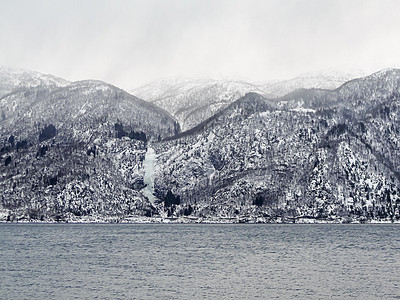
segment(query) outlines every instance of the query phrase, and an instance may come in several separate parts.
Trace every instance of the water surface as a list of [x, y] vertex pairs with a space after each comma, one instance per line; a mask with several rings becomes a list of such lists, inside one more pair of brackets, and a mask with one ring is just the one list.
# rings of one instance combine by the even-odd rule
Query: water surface
[[260, 225], [241, 224], [231, 225], [147, 224], [0, 224], [0, 299], [72, 299], [76, 298], [105, 299], [400, 299], [400, 238], [398, 225]]

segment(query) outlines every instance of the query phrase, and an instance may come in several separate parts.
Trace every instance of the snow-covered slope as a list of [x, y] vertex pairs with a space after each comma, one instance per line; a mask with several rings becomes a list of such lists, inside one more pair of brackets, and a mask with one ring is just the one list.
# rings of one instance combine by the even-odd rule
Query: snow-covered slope
[[199, 79], [177, 78], [159, 81], [133, 89], [132, 94], [161, 107], [171, 113], [177, 120], [180, 124], [182, 130], [189, 130], [202, 122], [249, 92], [255, 92], [265, 96], [267, 98], [277, 98], [299, 89], [308, 89], [312, 88], [323, 89], [334, 89], [346, 82], [362, 75], [361, 71], [349, 73], [345, 73], [336, 71], [325, 71], [325, 72], [305, 74], [290, 80], [276, 81], [260, 84], [254, 84], [242, 81], [231, 81], [204, 79]]
[[65, 86], [43, 86], [19, 88], [0, 99], [0, 109], [3, 113], [0, 120], [0, 213], [12, 219], [33, 219], [72, 220], [86, 216], [122, 220], [130, 216], [168, 216], [175, 219], [185, 216], [191, 219], [277, 222], [308, 221], [400, 221], [400, 70], [389, 69], [362, 78], [350, 80], [334, 90], [316, 89], [299, 89], [277, 99], [270, 99], [259, 93], [248, 93], [235, 101], [233, 95], [239, 84], [214, 83], [210, 86], [203, 82], [192, 83], [191, 88], [187, 82], [171, 91], [171, 95], [199, 92], [198, 99], [217, 99], [214, 95], [224, 95], [221, 90], [232, 96], [210, 118], [197, 118], [188, 131], [179, 133], [179, 126], [168, 113], [109, 84], [97, 81], [84, 81], [71, 83]]
[[399, 95], [400, 75], [400, 70], [396, 69], [387, 69], [362, 78], [352, 80], [343, 84], [335, 90], [305, 89], [297, 90], [280, 98], [277, 104], [280, 107], [288, 109], [308, 109], [315, 110], [321, 108], [325, 109], [330, 108], [345, 110], [349, 113], [355, 115], [359, 115], [388, 100]]
[[138, 88], [133, 90], [132, 94], [161, 107], [168, 111], [176, 118], [180, 125], [182, 130], [187, 130], [199, 124], [244, 95], [249, 92], [265, 93], [257, 86], [243, 81], [229, 81], [206, 79], [198, 79], [176, 78], [175, 79], [158, 81]]
[[336, 90], [303, 90], [273, 101], [256, 94], [248, 94], [196, 129], [176, 139], [157, 145], [158, 165], [156, 169], [156, 189], [161, 198], [169, 193], [180, 199], [180, 206], [170, 206], [169, 215], [189, 214], [206, 218], [210, 216], [270, 221], [307, 219], [313, 221], [321, 219], [345, 221], [354, 220], [400, 220], [400, 146], [398, 136], [400, 132], [400, 91], [399, 70], [388, 70], [346, 83]]
[[15, 89], [22, 88], [42, 86], [50, 86], [57, 87], [66, 86], [69, 82], [61, 78], [56, 77], [52, 75], [44, 74], [37, 72], [21, 69], [0, 66], [0, 98], [6, 94], [9, 93]]
[[156, 140], [176, 134], [176, 123], [168, 113], [157, 107], [104, 82], [90, 80], [74, 82], [62, 87], [42, 85], [15, 89], [0, 99], [0, 164], [0, 208], [12, 219], [67, 219], [71, 220], [85, 216], [97, 217], [101, 219], [126, 217], [130, 215], [151, 215], [155, 209], [146, 196], [142, 194], [144, 173], [143, 163], [149, 140]]
[[[5, 118], [1, 124], [3, 130], [11, 126], [14, 130], [24, 124], [31, 125], [36, 122], [46, 124], [53, 123], [59, 126], [69, 125], [77, 120], [96, 119], [104, 119], [108, 122], [119, 122], [145, 132], [154, 138], [170, 136], [175, 134], [173, 119], [163, 110], [149, 103], [131, 95], [109, 84], [99, 81], [88, 80], [76, 82], [60, 88], [50, 88], [41, 86], [27, 89], [19, 89], [0, 100], [0, 111], [5, 112]], [[85, 128], [91, 125], [80, 122]]]

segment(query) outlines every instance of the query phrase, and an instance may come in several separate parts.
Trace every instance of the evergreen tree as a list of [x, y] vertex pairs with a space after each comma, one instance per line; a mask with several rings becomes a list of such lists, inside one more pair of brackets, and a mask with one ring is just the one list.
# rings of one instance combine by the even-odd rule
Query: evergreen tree
[[12, 145], [10, 146], [14, 147], [15, 141], [15, 137], [12, 135], [11, 135], [8, 140], [8, 142]]
[[164, 197], [164, 202], [166, 207], [169, 207], [173, 205], [173, 204], [178, 205], [179, 205], [181, 201], [180, 200], [180, 195], [176, 196], [170, 191], [172, 190], [168, 190], [167, 194]]
[[253, 201], [253, 205], [259, 206], [259, 207], [263, 205], [265, 200], [263, 196], [261, 195], [257, 195], [255, 199]]
[[53, 124], [49, 124], [51, 125], [46, 126], [41, 132], [39, 136], [39, 140], [40, 142], [53, 138], [57, 133], [55, 126]]
[[9, 165], [10, 164], [12, 160], [11, 156], [8, 156], [5, 161], [5, 166]]

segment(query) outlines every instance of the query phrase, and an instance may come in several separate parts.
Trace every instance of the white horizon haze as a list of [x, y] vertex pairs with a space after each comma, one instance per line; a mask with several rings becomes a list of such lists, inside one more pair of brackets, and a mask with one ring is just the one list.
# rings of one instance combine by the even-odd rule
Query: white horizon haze
[[396, 16], [400, 8], [400, 1], [392, 0], [379, 1], [375, 0], [287, 0], [283, 1], [271, 0], [148, 0], [144, 1], [112, 0], [4, 0], [1, 5], [0, 16], [0, 65], [32, 70], [61, 77], [71, 81], [87, 79], [96, 79], [108, 82], [124, 89], [129, 90], [158, 79], [181, 76], [186, 77], [232, 78], [253, 82], [294, 78], [301, 74], [322, 70], [360, 70], [368, 74], [384, 68], [400, 67], [400, 38], [400, 19]]

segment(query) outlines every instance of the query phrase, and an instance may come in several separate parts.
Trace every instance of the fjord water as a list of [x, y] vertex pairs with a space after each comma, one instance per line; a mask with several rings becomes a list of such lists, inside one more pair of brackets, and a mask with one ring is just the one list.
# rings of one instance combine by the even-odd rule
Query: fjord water
[[400, 227], [395, 225], [243, 225], [132, 224], [0, 224], [0, 299], [72, 299], [76, 298], [101, 299], [301, 299], [400, 299]]

